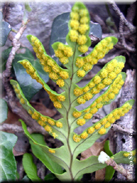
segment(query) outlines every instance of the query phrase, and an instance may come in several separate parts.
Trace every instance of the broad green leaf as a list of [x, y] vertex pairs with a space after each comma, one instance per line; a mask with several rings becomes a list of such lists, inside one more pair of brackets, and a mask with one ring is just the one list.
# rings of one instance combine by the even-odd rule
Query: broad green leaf
[[13, 64], [14, 71], [17, 79], [26, 98], [29, 100], [42, 88], [42, 85], [35, 80], [31, 78], [32, 77], [28, 74], [27, 74], [25, 69], [18, 61], [25, 59], [29, 60], [31, 63], [37, 70], [42, 79], [46, 82], [48, 82], [49, 78], [47, 74], [44, 71], [38, 59], [35, 60], [32, 54], [29, 50], [25, 48], [26, 50], [27, 51], [23, 54], [17, 54], [15, 57]]
[[11, 30], [11, 28], [10, 24], [4, 21], [2, 16], [2, 12], [0, 10], [0, 36], [1, 34], [0, 42], [0, 46], [4, 46], [7, 40], [8, 35]]
[[[107, 166], [106, 168], [105, 177], [105, 181], [110, 181], [112, 179], [115, 172], [114, 168], [111, 166]], [[113, 156], [113, 154], [110, 149], [109, 146], [109, 141], [108, 139], [105, 143], [104, 147], [104, 151], [110, 156]]]
[[53, 173], [49, 173], [49, 174], [45, 176], [44, 181], [55, 181], [56, 178], [54, 174]]
[[37, 172], [37, 168], [33, 161], [33, 158], [31, 154], [27, 153], [26, 152], [23, 156], [23, 160], [22, 163], [23, 161], [23, 166], [26, 173], [29, 178], [33, 181], [39, 181], [42, 180], [38, 177]]
[[12, 150], [17, 140], [17, 137], [13, 134], [7, 133], [0, 131], [0, 176], [1, 174], [0, 179], [0, 181], [14, 181], [16, 180], [17, 170], [16, 161], [14, 156]]
[[0, 99], [0, 123], [4, 122], [7, 118], [8, 108], [6, 101], [2, 99]]

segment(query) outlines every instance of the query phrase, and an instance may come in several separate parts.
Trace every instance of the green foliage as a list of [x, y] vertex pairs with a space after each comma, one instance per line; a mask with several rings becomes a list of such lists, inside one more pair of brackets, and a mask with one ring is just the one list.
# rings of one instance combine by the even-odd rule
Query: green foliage
[[35, 164], [33, 162], [33, 158], [31, 154], [27, 153], [26, 152], [23, 156], [23, 160], [22, 163], [23, 161], [23, 166], [25, 171], [27, 175], [32, 181], [36, 181], [37, 179], [37, 181], [41, 180], [37, 175], [37, 168]]
[[[23, 93], [21, 88], [18, 82], [14, 80], [10, 81], [19, 100], [22, 106], [26, 109], [33, 119], [37, 121], [49, 134], [61, 141], [64, 144], [58, 148], [50, 148], [45, 143], [42, 136], [37, 134], [33, 135], [30, 135], [26, 127], [25, 123], [21, 121], [25, 133], [30, 140], [32, 150], [35, 156], [39, 158], [50, 171], [55, 174], [58, 179], [62, 181], [69, 180], [74, 181], [79, 180], [82, 175], [86, 173], [91, 173], [106, 167], [108, 165], [98, 162], [98, 156], [92, 156], [87, 159], [81, 161], [76, 158], [79, 154], [93, 145], [97, 139], [108, 132], [114, 122], [122, 116], [128, 113], [134, 103], [134, 100], [130, 100], [126, 102], [120, 107], [114, 110], [109, 114], [91, 126], [87, 128], [80, 134], [73, 133], [77, 127], [82, 126], [93, 117], [96, 112], [105, 105], [110, 103], [115, 99], [124, 83], [126, 77], [125, 73], [121, 72], [124, 66], [125, 60], [124, 56], [117, 56], [103, 67], [90, 81], [86, 86], [80, 88], [77, 84], [92, 68], [97, 63], [99, 59], [103, 58], [114, 46], [118, 40], [114, 37], [108, 37], [99, 42], [89, 54], [83, 57], [80, 56], [88, 51], [89, 46], [91, 45], [91, 41], [89, 37], [90, 25], [89, 27], [90, 17], [87, 9], [83, 3], [78, 2], [73, 5], [70, 15], [70, 20], [68, 23], [69, 31], [66, 37], [67, 46], [60, 42], [55, 42], [52, 46], [56, 56], [65, 68], [61, 68], [56, 62], [56, 61], [47, 54], [41, 42], [34, 35], [28, 35], [27, 37], [31, 44], [44, 70], [48, 75], [59, 87], [63, 89], [63, 93], [59, 94], [54, 91], [47, 85], [34, 64], [26, 59], [20, 60], [19, 63], [25, 68], [27, 73], [34, 79], [41, 84], [49, 96], [53, 103], [55, 108], [61, 113], [62, 118], [58, 120], [53, 119], [40, 113], [32, 107]], [[135, 152], [120, 152], [112, 156], [112, 155], [106, 146], [106, 150], [117, 163], [124, 163], [128, 164], [135, 161]], [[106, 87], [107, 87], [106, 91], [89, 105], [87, 108], [79, 111], [75, 107], [85, 103]]]
[[10, 24], [4, 21], [3, 18], [2, 12], [0, 10], [0, 36], [1, 34], [0, 42], [0, 46], [4, 46], [7, 40], [7, 38], [9, 34], [10, 30], [11, 32], [11, 28]]
[[7, 111], [8, 109], [6, 101], [2, 99], [0, 99], [0, 123], [4, 122], [7, 118]]
[[7, 133], [0, 131], [0, 138], [1, 136], [0, 145], [0, 176], [1, 174], [0, 179], [0, 181], [7, 181], [11, 180], [15, 181], [16, 180], [17, 170], [16, 163], [12, 150], [17, 140], [17, 137], [13, 134]]

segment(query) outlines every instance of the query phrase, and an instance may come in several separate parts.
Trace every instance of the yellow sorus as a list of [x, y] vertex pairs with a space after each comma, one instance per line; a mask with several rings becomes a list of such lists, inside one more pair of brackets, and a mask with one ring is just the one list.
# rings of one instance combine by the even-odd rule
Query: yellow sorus
[[115, 116], [120, 112], [118, 111], [120, 110], [116, 109], [112, 112], [113, 116]]
[[101, 83], [100, 82], [97, 86], [97, 90], [98, 88], [99, 90], [105, 88], [105, 85]]
[[88, 29], [89, 31], [89, 25], [85, 24], [80, 24], [79, 29], [78, 27], [78, 31], [82, 34], [85, 34]]
[[78, 103], [80, 104], [84, 104], [86, 101], [83, 97], [79, 97], [77, 100]]
[[18, 96], [17, 97], [20, 99], [22, 98], [20, 97], [22, 97], [20, 93], [16, 95]]
[[44, 126], [46, 124], [41, 120], [38, 121], [39, 125]]
[[87, 132], [83, 132], [80, 136], [82, 139], [86, 139], [88, 137], [88, 133]]
[[68, 79], [69, 77], [69, 76], [68, 72], [64, 71], [62, 71], [59, 73], [61, 78], [64, 79]]
[[95, 76], [93, 79], [93, 81], [96, 85], [97, 84], [101, 82], [101, 78], [99, 76]]
[[96, 49], [94, 48], [92, 52], [91, 51], [91, 56], [94, 57], [96, 57], [98, 53]]
[[72, 12], [79, 12], [79, 7], [78, 6], [74, 6], [72, 10], [74, 11]]
[[118, 94], [119, 93], [119, 89], [115, 88], [113, 89], [113, 93]]
[[131, 155], [130, 152], [126, 152], [122, 155], [126, 157], [127, 157]]
[[83, 53], [86, 53], [88, 50], [88, 46], [86, 45], [82, 45], [78, 47], [78, 50]]
[[79, 14], [75, 12], [71, 12], [70, 15], [71, 18], [75, 20], [78, 20], [79, 18]]
[[15, 92], [18, 93], [20, 93], [20, 91], [16, 88], [15, 87]]
[[85, 24], [89, 22], [89, 21], [88, 17], [84, 16], [80, 19], [80, 23], [83, 24]]
[[31, 66], [29, 68], [29, 72], [32, 73], [34, 73], [35, 69]]
[[109, 73], [108, 77], [111, 79], [117, 78], [116, 77], [116, 73], [114, 72], [110, 72], [112, 73]]
[[113, 115], [112, 113], [110, 114], [108, 114], [107, 119], [108, 121], [112, 119]]
[[82, 17], [87, 15], [88, 13], [89, 12], [85, 9], [80, 9], [79, 11], [79, 15], [82, 16]]
[[44, 54], [42, 54], [42, 57], [44, 61], [47, 61], [48, 60], [48, 56]]
[[40, 47], [41, 45], [40, 41], [37, 39], [36, 39], [34, 43], [35, 46]]
[[121, 68], [120, 70], [117, 66], [114, 70], [115, 73], [118, 74], [121, 72]]
[[102, 80], [102, 82], [104, 85], [108, 85], [112, 83], [112, 80], [108, 78], [106, 78]]
[[67, 46], [65, 46], [63, 50], [65, 56], [67, 57], [71, 57], [73, 54], [72, 48]]
[[84, 59], [86, 63], [89, 62], [93, 61], [92, 60], [92, 59], [91, 55], [87, 55], [89, 56], [85, 56]]
[[64, 80], [60, 79], [59, 78], [56, 82], [56, 83], [59, 87], [63, 87], [65, 83], [64, 84]]
[[58, 135], [54, 132], [53, 131], [52, 135], [54, 138], [55, 139]]
[[107, 120], [107, 118], [105, 118], [101, 120], [101, 124], [103, 125], [106, 124]]
[[54, 124], [55, 126], [55, 124], [54, 120], [50, 119], [48, 119], [48, 123], [53, 126]]
[[114, 123], [116, 120], [113, 116], [109, 121], [110, 123]]
[[93, 65], [97, 63], [98, 61], [98, 59], [96, 58], [92, 58], [91, 63]]
[[85, 65], [84, 63], [83, 69], [86, 71], [88, 71], [92, 69], [92, 65], [90, 63], [86, 63]]
[[63, 128], [61, 127], [63, 126], [61, 122], [57, 121], [59, 122], [56, 122], [56, 126], [59, 128]]
[[98, 52], [98, 53], [102, 51], [103, 50], [103, 46], [102, 46], [101, 42], [98, 44], [97, 45], [95, 48]]
[[107, 127], [111, 126], [111, 123], [107, 122], [104, 126], [105, 128], [109, 128]]
[[91, 113], [88, 113], [84, 115], [84, 118], [87, 119], [91, 119], [92, 115]]
[[78, 30], [79, 24], [80, 23], [76, 20], [72, 20], [74, 19], [70, 20], [70, 27], [75, 30]]
[[136, 150], [132, 150], [134, 151], [131, 151], [131, 155], [134, 156], [136, 155]]
[[36, 54], [38, 51], [37, 47], [33, 46], [33, 49]]
[[99, 110], [95, 107], [91, 109], [90, 112], [90, 113], [94, 114]]
[[69, 61], [67, 57], [63, 57], [59, 59], [62, 64], [67, 64]]
[[76, 65], [79, 69], [80, 68], [84, 65], [84, 63], [83, 59], [79, 58], [78, 57], [76, 61]]
[[108, 43], [107, 43], [106, 39], [103, 39], [101, 42], [102, 46], [105, 47], [106, 47]]
[[77, 72], [77, 76], [80, 77], [84, 77], [86, 73], [85, 72], [84, 70], [78, 70]]
[[98, 132], [100, 135], [104, 135], [106, 133], [106, 129], [105, 128], [101, 128]]
[[74, 111], [73, 114], [74, 117], [76, 118], [80, 117], [82, 113], [78, 111]]
[[103, 107], [103, 105], [104, 104], [100, 103], [95, 106], [99, 109]]
[[37, 120], [39, 117], [39, 113], [37, 113], [36, 111], [32, 114], [32, 118]]
[[91, 91], [94, 95], [95, 94], [99, 93], [100, 89], [99, 91], [95, 86]]
[[57, 100], [56, 98], [57, 97], [51, 94], [49, 96], [51, 100], [52, 102], [53, 100], [53, 102]]
[[92, 134], [95, 130], [95, 128], [94, 127], [90, 127], [89, 129], [88, 127], [88, 134]]
[[110, 43], [110, 45], [109, 43], [107, 47], [109, 51], [111, 49], [113, 48], [113, 43]]
[[109, 99], [114, 99], [115, 95], [114, 93], [109, 93], [108, 96]]
[[52, 79], [57, 80], [59, 77], [56, 73], [52, 72], [50, 74], [49, 72], [49, 77]]
[[56, 73], [60, 72], [60, 70], [58, 66], [57, 65], [53, 65], [55, 66], [52, 66], [52, 70]]
[[48, 125], [47, 124], [44, 128], [46, 131], [50, 133], [51, 131], [52, 133], [52, 128]]
[[74, 94], [75, 96], [79, 96], [83, 94], [83, 93], [82, 89], [78, 88], [75, 88], [74, 90]]
[[87, 37], [84, 35], [79, 35], [77, 41], [78, 44], [80, 45], [84, 45], [87, 41]]
[[91, 89], [87, 86], [83, 88], [83, 92], [87, 92]]
[[118, 67], [122, 70], [124, 67], [124, 63], [123, 62], [119, 62], [118, 65]]
[[45, 122], [47, 121], [47, 117], [44, 116], [40, 116], [41, 120]]
[[61, 109], [62, 107], [61, 103], [57, 101], [56, 101], [53, 103], [55, 108]]
[[111, 37], [107, 37], [106, 40], [108, 44], [112, 41], [112, 38]]
[[92, 81], [87, 85], [91, 88], [95, 86], [95, 83]]
[[55, 63], [52, 59], [48, 59], [47, 62], [48, 65], [50, 66], [54, 66], [55, 64]]
[[102, 101], [102, 97], [98, 97], [96, 100], [97, 103], [100, 103]]
[[123, 109], [127, 109], [125, 108], [129, 107], [129, 105], [130, 104], [126, 103], [122, 106]]
[[103, 58], [105, 55], [105, 53], [100, 52], [99, 54], [98, 52], [97, 58], [98, 60]]
[[44, 68], [44, 71], [49, 72], [51, 72], [51, 67], [47, 66], [44, 66], [43, 70]]
[[60, 50], [55, 50], [55, 53], [56, 57], [62, 58], [63, 56], [64, 58], [64, 55], [62, 51]]
[[35, 42], [35, 41], [37, 38], [33, 36], [31, 36], [31, 41], [34, 42]]
[[84, 110], [85, 114], [87, 112], [89, 112], [90, 108], [88, 108]]
[[89, 100], [94, 96], [89, 92], [87, 93], [82, 97], [86, 100]]
[[42, 46], [41, 45], [38, 49], [39, 52], [42, 53], [44, 52], [44, 50]]
[[70, 30], [69, 35], [69, 37], [72, 42], [76, 42], [78, 38], [78, 32], [75, 30]]
[[122, 79], [119, 83], [120, 86], [121, 84], [121, 87], [124, 83], [124, 81]]
[[49, 149], [50, 154], [51, 153], [55, 153], [55, 150], [51, 149]]
[[21, 97], [20, 102], [23, 104], [25, 104], [25, 100], [22, 98]]
[[59, 43], [58, 45], [58, 49], [61, 50], [63, 50], [65, 46], [63, 43]]
[[109, 63], [106, 67], [106, 69], [108, 72], [112, 72], [114, 68], [112, 64], [113, 63]]
[[80, 142], [81, 138], [77, 135], [75, 135], [77, 134], [73, 135], [73, 140], [76, 142]]
[[64, 100], [66, 99], [64, 95], [60, 95], [56, 98], [58, 98], [58, 100], [62, 101], [66, 101]]
[[33, 110], [32, 112], [29, 108], [28, 112], [29, 114], [33, 114]]
[[118, 60], [114, 59], [111, 61], [111, 64], [114, 66], [112, 67], [116, 67], [118, 62], [116, 61]]
[[91, 104], [90, 108], [92, 108], [96, 106], [97, 105], [96, 101], [92, 104]]
[[103, 69], [100, 73], [101, 78], [106, 78], [108, 74], [108, 71], [105, 69]]
[[78, 125], [83, 126], [85, 123], [86, 122], [85, 119], [78, 119], [77, 122]]
[[94, 125], [95, 129], [99, 129], [101, 126], [101, 124], [99, 123], [95, 125], [95, 127]]

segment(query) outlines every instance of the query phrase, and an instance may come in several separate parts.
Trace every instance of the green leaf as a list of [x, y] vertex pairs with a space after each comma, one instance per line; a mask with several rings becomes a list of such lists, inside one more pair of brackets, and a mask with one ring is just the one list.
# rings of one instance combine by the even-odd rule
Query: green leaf
[[28, 12], [32, 11], [32, 10], [27, 2], [26, 4], [25, 2], [25, 8]]
[[9, 47], [9, 48], [3, 51], [2, 52], [1, 61], [0, 66], [0, 70], [3, 70], [1, 71], [5, 70], [6, 66], [6, 63], [12, 48], [13, 47]]
[[7, 118], [8, 108], [6, 101], [2, 99], [0, 99], [0, 123], [4, 122]]
[[12, 150], [17, 140], [17, 137], [13, 134], [7, 133], [0, 131], [0, 138], [1, 136], [0, 145], [0, 175], [1, 175], [0, 177], [0, 181], [7, 181], [16, 180], [17, 170], [15, 158], [13, 154]]
[[[48, 168], [51, 172], [61, 174], [63, 172], [62, 168], [49, 157], [48, 156], [46, 153], [44, 153], [41, 147], [35, 144], [30, 140], [31, 148], [34, 155]], [[35, 140], [40, 144], [46, 145], [45, 140], [44, 142], [44, 137], [40, 134], [31, 134], [31, 137]]]
[[43, 69], [38, 59], [35, 60], [31, 52], [26, 48], [25, 48], [26, 50], [24, 54], [17, 54], [15, 57], [13, 64], [14, 71], [17, 79], [25, 96], [28, 100], [32, 100], [31, 99], [42, 87], [42, 85], [35, 80], [31, 78], [32, 77], [28, 74], [26, 72], [25, 68], [19, 63], [17, 62], [20, 60], [26, 59], [30, 61], [32, 65], [36, 68], [41, 78], [46, 82], [48, 82], [49, 78], [48, 76]]
[[[115, 172], [114, 168], [111, 166], [107, 166], [106, 168], [105, 177], [105, 181], [110, 181], [112, 179]], [[110, 156], [113, 156], [113, 154], [110, 149], [109, 146], [109, 141], [108, 139], [105, 143], [104, 148], [105, 152]]]
[[0, 33], [1, 37], [0, 42], [0, 46], [4, 46], [7, 40], [8, 35], [11, 30], [11, 28], [10, 24], [4, 21], [3, 18], [1, 10], [0, 12]]
[[49, 173], [49, 174], [45, 176], [44, 181], [55, 181], [56, 178], [54, 174], [53, 173]]
[[37, 175], [37, 168], [33, 161], [33, 158], [31, 154], [27, 153], [26, 152], [23, 156], [23, 166], [26, 173], [29, 178], [33, 181], [37, 181], [41, 180]]

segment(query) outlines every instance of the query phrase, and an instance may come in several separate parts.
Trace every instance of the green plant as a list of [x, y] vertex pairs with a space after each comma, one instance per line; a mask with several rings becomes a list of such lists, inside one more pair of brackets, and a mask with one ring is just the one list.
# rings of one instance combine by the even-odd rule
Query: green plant
[[[74, 131], [77, 127], [82, 126], [101, 108], [105, 105], [110, 103], [115, 99], [124, 83], [126, 77], [125, 73], [121, 72], [124, 66], [125, 60], [124, 56], [118, 56], [105, 65], [87, 85], [82, 88], [80, 88], [77, 84], [92, 68], [94, 64], [96, 64], [98, 60], [104, 57], [117, 42], [117, 38], [113, 37], [108, 37], [99, 42], [92, 51], [86, 56], [82, 57], [81, 55], [88, 51], [88, 47], [91, 45], [91, 41], [88, 35], [89, 33], [89, 24], [90, 20], [88, 11], [83, 3], [76, 2], [72, 8], [72, 11], [70, 15], [69, 27], [69, 31], [66, 37], [66, 41], [68, 45], [58, 42], [54, 43], [52, 46], [55, 52], [55, 54], [66, 68], [64, 69], [59, 66], [46, 52], [40, 41], [33, 35], [26, 36], [32, 45], [37, 57], [38, 57], [43, 68], [48, 74], [51, 79], [60, 87], [64, 90], [61, 94], [59, 94], [52, 90], [50, 88], [39, 75], [37, 71], [28, 60], [22, 60], [18, 62], [23, 65], [29, 75], [43, 86], [43, 87], [48, 94], [54, 105], [63, 117], [57, 121], [41, 114], [33, 108], [25, 97], [17, 81], [13, 80], [10, 81], [21, 104], [28, 112], [31, 116], [34, 119], [51, 135], [55, 138], [59, 139], [63, 144], [60, 148], [49, 148], [43, 141], [40, 136], [30, 135], [25, 124], [21, 119], [23, 130], [30, 140], [31, 147], [37, 149], [33, 149], [34, 154], [48, 167], [50, 171], [56, 175], [56, 177], [62, 181], [67, 180], [75, 181], [80, 179], [83, 174], [94, 172], [107, 166], [107, 164], [103, 164], [98, 161], [98, 156], [92, 156], [85, 160], [80, 161], [76, 158], [79, 154], [93, 145], [95, 141], [108, 132], [114, 122], [130, 110], [135, 100], [130, 100], [124, 103], [124, 105], [112, 111], [112, 112], [90, 127], [86, 129], [80, 134], [76, 134]], [[128, 164], [135, 161], [135, 151], [130, 152], [120, 152], [112, 156], [116, 163], [126, 163]], [[75, 107], [91, 99], [105, 87], [108, 87], [106, 91], [100, 96], [88, 107], [82, 111], [78, 111]]]

